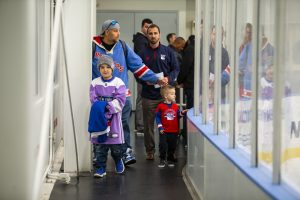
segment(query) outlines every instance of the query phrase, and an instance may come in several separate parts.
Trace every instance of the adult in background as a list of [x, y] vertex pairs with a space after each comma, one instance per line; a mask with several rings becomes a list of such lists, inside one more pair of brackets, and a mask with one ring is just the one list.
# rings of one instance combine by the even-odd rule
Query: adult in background
[[180, 37], [177, 37], [174, 41], [169, 47], [173, 50], [177, 59], [179, 66], [181, 65], [182, 61], [183, 50], [185, 46], [185, 42], [184, 38]]
[[[222, 102], [225, 102], [226, 92], [225, 87], [228, 83], [230, 79], [230, 73], [229, 56], [227, 51], [224, 47], [220, 47], [222, 48], [221, 67], [221, 96]], [[215, 63], [216, 58], [215, 57], [216, 37], [216, 29], [214, 25], [211, 30], [211, 35], [210, 33], [211, 38], [211, 42], [209, 48], [209, 72], [210, 74], [209, 85], [213, 92], [214, 77]], [[222, 39], [224, 35], [224, 31], [222, 27]]]
[[[146, 48], [141, 51], [140, 55], [144, 62], [150, 69], [156, 73], [163, 72], [163, 75], [169, 84], [174, 85], [179, 72], [179, 68], [177, 60], [174, 53], [171, 49], [164, 45], [160, 44], [160, 28], [155, 24], [151, 24], [148, 29], [147, 32], [149, 44]], [[160, 92], [160, 88], [148, 82], [143, 81], [142, 96], [142, 102], [144, 121], [144, 142], [147, 154], [146, 159], [149, 160], [153, 160], [155, 151], [154, 130], [155, 110], [157, 106], [162, 100]]]
[[[147, 18], [146, 18], [142, 20], [141, 29], [141, 31], [133, 35], [134, 51], [135, 53], [139, 54], [140, 51], [147, 46], [148, 43], [147, 32], [148, 27], [153, 23], [151, 19]], [[137, 79], [137, 89], [136, 102], [135, 121], [135, 130], [137, 135], [142, 135], [144, 132], [143, 113], [142, 108], [142, 100], [141, 96], [142, 88], [142, 84]]]
[[[186, 43], [184, 39], [185, 38], [179, 37], [177, 37], [171, 45], [168, 46], [174, 51], [174, 52], [178, 62], [178, 64], [180, 67], [182, 62], [183, 50], [184, 48]], [[176, 88], [176, 102], [180, 103], [180, 89], [178, 88]]]
[[[178, 87], [183, 87], [186, 100], [186, 109], [191, 109], [194, 105], [194, 61], [195, 41], [195, 36], [191, 35], [186, 42], [186, 45], [184, 49], [183, 54], [182, 62], [180, 68], [180, 72], [177, 78]], [[184, 141], [183, 140], [186, 149], [187, 147], [187, 138], [186, 134], [187, 132], [186, 117], [184, 117], [183, 130], [182, 134]], [[201, 87], [201, 80], [200, 82], [200, 89]]]
[[166, 38], [168, 42], [168, 46], [169, 46], [175, 41], [176, 37], [177, 37], [175, 33], [169, 33], [166, 37]]
[[243, 42], [240, 46], [239, 51], [240, 55], [239, 56], [238, 68], [239, 72], [239, 79], [240, 97], [245, 98], [250, 98], [252, 93], [251, 86], [252, 74], [251, 70], [252, 62], [252, 24], [248, 23], [246, 23], [245, 29]]
[[[119, 23], [115, 20], [106, 20], [102, 25], [101, 31], [100, 35], [93, 37], [93, 46], [92, 75], [93, 79], [99, 77], [100, 73], [97, 69], [97, 63], [101, 55], [107, 55], [113, 58], [115, 65], [116, 69], [113, 71], [113, 75], [120, 78], [125, 84], [127, 89], [126, 92], [126, 100], [125, 105], [122, 111], [122, 123], [124, 132], [125, 142], [122, 146], [124, 164], [127, 165], [132, 164], [136, 162], [130, 143], [130, 135], [129, 120], [131, 111], [131, 107], [130, 92], [128, 86], [128, 69], [138, 78], [144, 81], [149, 82], [153, 84], [157, 83], [160, 85], [167, 85], [167, 80], [163, 78], [159, 78], [145, 65], [140, 57], [139, 57], [126, 43], [124, 49], [122, 43], [119, 39], [120, 33], [120, 27]], [[124, 52], [126, 50], [126, 58]]]

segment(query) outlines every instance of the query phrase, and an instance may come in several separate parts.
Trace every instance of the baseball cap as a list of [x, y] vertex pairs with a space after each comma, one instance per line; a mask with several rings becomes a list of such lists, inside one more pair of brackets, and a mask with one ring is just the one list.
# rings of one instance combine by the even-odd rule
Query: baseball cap
[[120, 25], [119, 25], [118, 21], [109, 19], [110, 20], [106, 20], [102, 25], [101, 31], [101, 35], [103, 35], [106, 30], [115, 29], [120, 29]]
[[111, 70], [114, 70], [115, 66], [113, 60], [110, 56], [106, 55], [101, 55], [99, 58], [97, 65], [98, 69], [102, 64], [106, 64], [113, 69]]

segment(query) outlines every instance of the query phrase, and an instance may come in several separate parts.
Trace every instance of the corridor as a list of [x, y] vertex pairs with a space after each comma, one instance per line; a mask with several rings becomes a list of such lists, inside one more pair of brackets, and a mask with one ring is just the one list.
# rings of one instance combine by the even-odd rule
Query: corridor
[[[55, 200], [63, 199], [67, 200], [82, 199], [86, 200], [97, 199], [103, 199], [116, 200], [120, 199], [125, 200], [133, 200], [137, 199], [150, 200], [161, 200], [165, 199], [180, 200], [188, 200], [192, 199], [183, 179], [182, 169], [184, 168], [186, 161], [186, 152], [183, 147], [182, 140], [179, 141], [177, 152], [178, 161], [174, 168], [164, 167], [166, 168], [161, 169], [156, 166], [159, 164], [158, 149], [158, 137], [156, 137], [156, 152], [154, 161], [149, 161], [145, 159], [144, 141], [144, 137], [135, 135], [132, 131], [131, 139], [134, 146], [135, 154], [137, 159], [137, 163], [127, 166], [124, 175], [119, 175], [114, 172], [114, 164], [112, 159], [109, 155], [108, 174], [103, 178], [94, 178], [92, 173], [82, 173], [80, 177], [78, 186], [76, 183], [76, 178], [74, 177], [69, 185], [58, 181], [56, 183], [51, 194], [50, 199]], [[134, 116], [131, 116], [131, 121], [133, 121]], [[133, 130], [133, 123], [130, 129]]]

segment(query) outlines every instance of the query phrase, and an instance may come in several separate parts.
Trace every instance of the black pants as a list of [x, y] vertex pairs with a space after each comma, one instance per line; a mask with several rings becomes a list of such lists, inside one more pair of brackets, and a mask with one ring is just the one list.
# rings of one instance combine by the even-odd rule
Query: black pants
[[166, 160], [166, 154], [167, 156], [167, 160], [170, 161], [174, 161], [174, 154], [176, 149], [177, 143], [178, 134], [176, 133], [165, 133], [163, 134], [159, 134], [159, 145], [160, 159], [165, 160]]

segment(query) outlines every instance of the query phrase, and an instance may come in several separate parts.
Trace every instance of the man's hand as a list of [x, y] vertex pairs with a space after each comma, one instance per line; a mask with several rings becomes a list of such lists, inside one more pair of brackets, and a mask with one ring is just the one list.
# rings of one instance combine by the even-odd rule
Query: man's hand
[[176, 85], [176, 88], [183, 88], [184, 87], [183, 83], [181, 84]]
[[160, 84], [158, 85], [162, 86], [168, 85], [168, 77], [164, 77], [156, 82], [158, 83], [156, 84]]

